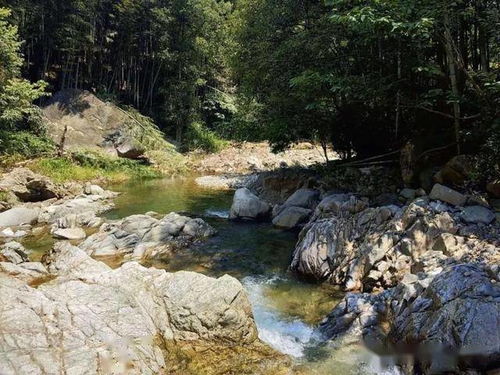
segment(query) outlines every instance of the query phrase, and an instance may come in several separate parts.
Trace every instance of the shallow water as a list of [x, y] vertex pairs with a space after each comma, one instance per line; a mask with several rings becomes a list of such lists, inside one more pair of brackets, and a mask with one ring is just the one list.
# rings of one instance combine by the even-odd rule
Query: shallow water
[[152, 211], [163, 214], [175, 211], [203, 218], [218, 230], [218, 235], [195, 247], [177, 252], [171, 259], [155, 262], [148, 265], [170, 271], [189, 270], [217, 277], [227, 273], [239, 279], [246, 289], [253, 308], [260, 338], [276, 349], [295, 358], [301, 373], [310, 374], [378, 374], [382, 372], [375, 358], [362, 347], [354, 345], [338, 349], [326, 348], [314, 327], [335, 307], [343, 295], [334, 288], [300, 282], [287, 272], [298, 233], [278, 230], [265, 223], [243, 223], [231, 222], [227, 220], [233, 192], [212, 190], [199, 187], [192, 179], [173, 179], [136, 182], [110, 188], [123, 193], [115, 201], [117, 207], [106, 215], [111, 220]]
[[[115, 200], [116, 208], [104, 215], [109, 219], [120, 219], [130, 215], [154, 212], [163, 215], [172, 212], [184, 213], [194, 217], [201, 217], [217, 229], [218, 234], [207, 241], [185, 250], [178, 250], [171, 258], [144, 264], [169, 271], [189, 270], [216, 277], [229, 274], [239, 279], [248, 293], [261, 339], [279, 351], [295, 358], [295, 365], [300, 374], [322, 375], [329, 374], [343, 375], [352, 374], [379, 374], [383, 372], [375, 357], [362, 347], [354, 345], [332, 348], [326, 347], [317, 333], [316, 326], [335, 306], [342, 297], [342, 293], [331, 287], [300, 282], [287, 272], [298, 233], [279, 230], [266, 223], [232, 222], [227, 219], [234, 192], [213, 190], [199, 187], [193, 179], [165, 179], [163, 180], [135, 181], [108, 188], [121, 193]], [[54, 241], [48, 232], [41, 232], [36, 236], [26, 238], [23, 242], [26, 248], [32, 250], [31, 260], [39, 260], [44, 252], [51, 247]], [[102, 259], [111, 266], [119, 266], [122, 259]]]

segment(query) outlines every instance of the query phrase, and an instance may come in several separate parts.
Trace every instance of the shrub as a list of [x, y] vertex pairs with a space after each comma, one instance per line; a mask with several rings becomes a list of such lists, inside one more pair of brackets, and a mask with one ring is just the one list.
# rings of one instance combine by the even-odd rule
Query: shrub
[[5, 155], [14, 155], [16, 154], [28, 158], [37, 157], [50, 154], [54, 152], [56, 148], [53, 142], [49, 139], [42, 136], [38, 136], [26, 131], [0, 131], [0, 154]]
[[228, 146], [228, 142], [218, 137], [216, 133], [206, 128], [205, 124], [198, 122], [194, 122], [190, 124], [186, 133], [186, 140], [185, 145], [188, 150], [200, 150], [211, 153], [218, 152]]

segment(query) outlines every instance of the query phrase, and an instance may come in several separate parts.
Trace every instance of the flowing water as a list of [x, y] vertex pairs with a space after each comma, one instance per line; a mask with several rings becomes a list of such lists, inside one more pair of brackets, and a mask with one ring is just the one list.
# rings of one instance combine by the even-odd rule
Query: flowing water
[[152, 211], [162, 214], [177, 212], [203, 218], [218, 230], [218, 235], [198, 246], [177, 252], [170, 260], [153, 262], [150, 266], [165, 269], [169, 271], [190, 270], [216, 277], [229, 274], [239, 279], [246, 289], [254, 311], [254, 315], [261, 339], [276, 349], [295, 358], [298, 368], [305, 374], [352, 374], [383, 373], [376, 359], [362, 347], [354, 345], [335, 349], [327, 348], [321, 341], [315, 327], [335, 306], [343, 295], [339, 291], [331, 287], [309, 284], [296, 280], [287, 271], [297, 238], [297, 233], [279, 230], [266, 223], [238, 223], [227, 220], [234, 192], [212, 190], [199, 187], [192, 179], [171, 179], [129, 183], [110, 188], [122, 193], [115, 201], [117, 207], [106, 215], [110, 220]]
[[[343, 296], [339, 291], [331, 287], [305, 283], [297, 280], [287, 272], [293, 250], [297, 240], [297, 233], [279, 230], [266, 223], [232, 222], [227, 219], [234, 192], [207, 189], [199, 187], [192, 178], [140, 181], [135, 181], [108, 188], [121, 193], [115, 200], [116, 208], [105, 215], [109, 219], [120, 219], [130, 215], [154, 212], [161, 214], [176, 212], [202, 218], [218, 230], [218, 234], [207, 241], [188, 249], [178, 251], [168, 260], [154, 262], [146, 265], [173, 272], [181, 270], [193, 271], [216, 277], [229, 274], [239, 279], [245, 287], [254, 311], [254, 315], [261, 339], [277, 350], [294, 358], [297, 370], [302, 374], [322, 375], [327, 374], [345, 375], [350, 374], [379, 374], [383, 373], [375, 357], [359, 345], [351, 345], [333, 349], [323, 343], [314, 327], [332, 310]], [[27, 238], [23, 244], [29, 249], [34, 250], [32, 257], [36, 261], [54, 242], [49, 232], [41, 232], [37, 236]]]

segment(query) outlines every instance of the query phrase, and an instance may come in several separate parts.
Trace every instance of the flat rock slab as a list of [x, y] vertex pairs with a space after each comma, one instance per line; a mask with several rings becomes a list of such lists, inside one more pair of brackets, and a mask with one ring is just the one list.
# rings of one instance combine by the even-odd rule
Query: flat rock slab
[[62, 239], [73, 240], [77, 240], [84, 239], [86, 238], [86, 234], [84, 230], [80, 228], [68, 228], [64, 229], [58, 229], [53, 232], [54, 237]]
[[430, 198], [434, 200], [439, 200], [457, 206], [462, 206], [466, 203], [467, 197], [463, 194], [462, 194], [457, 191], [440, 184], [435, 184], [430, 194]]
[[0, 227], [19, 226], [25, 224], [33, 224], [37, 222], [39, 214], [39, 210], [38, 209], [22, 207], [16, 207], [0, 213]]

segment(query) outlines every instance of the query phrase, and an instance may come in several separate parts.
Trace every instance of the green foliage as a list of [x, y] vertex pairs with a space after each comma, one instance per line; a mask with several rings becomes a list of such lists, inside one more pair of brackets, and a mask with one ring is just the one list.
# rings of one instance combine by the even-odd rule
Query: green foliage
[[199, 150], [207, 152], [212, 153], [220, 151], [228, 145], [228, 142], [222, 139], [214, 132], [206, 128], [205, 124], [198, 122], [192, 122], [188, 128], [186, 134], [186, 145], [189, 150]]
[[51, 140], [42, 136], [38, 136], [26, 131], [0, 131], [0, 154], [7, 155], [13, 155], [15, 154], [27, 158], [37, 157], [50, 154], [55, 151], [55, 145]]
[[232, 115], [228, 118], [216, 123], [215, 128], [215, 132], [225, 139], [229, 139], [237, 141], [264, 141], [266, 133], [264, 125], [261, 121], [261, 114], [262, 106], [253, 98], [249, 98], [239, 94], [234, 101], [234, 106], [232, 110]]
[[[455, 141], [454, 104], [459, 103], [462, 118], [474, 117], [474, 121], [458, 119], [460, 143], [472, 152], [485, 140], [483, 129], [499, 116], [495, 98], [500, 97], [495, 88], [500, 66], [493, 56], [498, 56], [498, 29], [499, 13], [494, 1], [479, 1], [349, 0], [310, 1], [286, 0], [278, 2], [270, 0], [240, 0], [234, 15], [236, 52], [233, 61], [236, 82], [241, 83], [240, 90], [261, 104], [260, 122], [265, 124], [264, 134], [279, 149], [303, 138], [316, 139], [330, 144], [344, 157], [373, 155], [399, 148], [410, 139], [428, 138], [428, 148], [441, 146]], [[457, 91], [452, 91], [450, 65], [454, 65], [457, 72]], [[451, 56], [445, 54], [447, 45], [451, 45]]]
[[80, 181], [103, 180], [107, 182], [119, 182], [125, 180], [136, 178], [144, 179], [160, 177], [160, 173], [149, 167], [136, 161], [127, 159], [113, 157], [93, 150], [83, 150], [73, 152], [69, 157], [54, 157], [42, 158], [34, 161], [29, 167], [36, 172], [47, 176], [59, 182], [72, 181]]
[[11, 14], [10, 10], [0, 8], [0, 129], [13, 129], [20, 126], [38, 127], [41, 122], [41, 118], [39, 110], [32, 103], [39, 98], [45, 95], [46, 82], [41, 81], [33, 84], [19, 77], [23, 59], [19, 52], [21, 44], [18, 39], [18, 31], [17, 27], [9, 24], [7, 20]]

